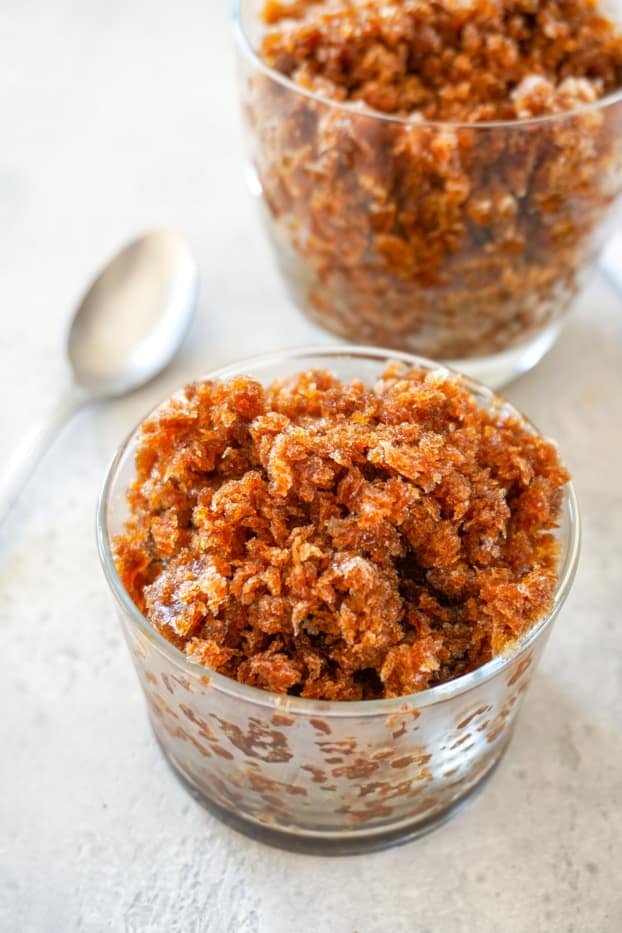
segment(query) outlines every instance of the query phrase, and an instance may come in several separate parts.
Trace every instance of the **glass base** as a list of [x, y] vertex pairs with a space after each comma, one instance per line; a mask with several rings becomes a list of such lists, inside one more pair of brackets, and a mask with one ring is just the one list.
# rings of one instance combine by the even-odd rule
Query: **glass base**
[[491, 766], [466, 793], [442, 811], [426, 819], [407, 820], [386, 830], [381, 829], [371, 833], [358, 832], [354, 835], [347, 829], [341, 834], [322, 834], [312, 835], [298, 828], [286, 831], [266, 826], [216, 804], [197, 787], [182, 770], [173, 757], [168, 754], [152, 725], [153, 733], [165, 760], [175, 776], [196, 802], [226, 825], [253, 840], [284, 850], [301, 854], [328, 856], [345, 856], [369, 853], [404, 844], [428, 834], [445, 823], [462, 810], [484, 787], [495, 771], [504, 754], [511, 737], [511, 732]]
[[483, 383], [493, 389], [502, 388], [516, 378], [532, 369], [551, 348], [557, 339], [562, 326], [562, 321], [558, 320], [528, 341], [506, 351], [484, 357], [444, 360], [442, 362], [462, 373]]

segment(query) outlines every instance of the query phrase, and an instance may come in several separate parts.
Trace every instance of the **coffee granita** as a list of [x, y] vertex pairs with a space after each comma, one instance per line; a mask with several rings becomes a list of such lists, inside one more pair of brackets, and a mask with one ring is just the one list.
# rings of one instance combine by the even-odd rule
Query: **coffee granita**
[[606, 237], [609, 213], [622, 187], [622, 105], [595, 106], [622, 87], [622, 34], [592, 0], [305, 0], [280, 4], [272, 1], [264, 7], [264, 33], [256, 52], [270, 71], [256, 70], [245, 87], [245, 110], [253, 136], [253, 157], [277, 250], [297, 302], [325, 327], [354, 341], [405, 349], [440, 360], [490, 356], [528, 342], [556, 323], [575, 296]]
[[154, 628], [192, 660], [228, 677], [273, 692], [326, 700], [364, 700], [412, 694], [468, 673], [508, 649], [552, 608], [557, 579], [558, 546], [555, 533], [568, 476], [553, 445], [499, 403], [484, 407], [460, 376], [390, 365], [373, 389], [358, 381], [344, 382], [325, 370], [310, 370], [266, 387], [249, 377], [193, 383], [156, 410], [141, 426], [136, 454], [136, 476], [128, 492], [129, 516], [124, 532], [115, 539], [115, 558], [120, 578], [135, 603]]

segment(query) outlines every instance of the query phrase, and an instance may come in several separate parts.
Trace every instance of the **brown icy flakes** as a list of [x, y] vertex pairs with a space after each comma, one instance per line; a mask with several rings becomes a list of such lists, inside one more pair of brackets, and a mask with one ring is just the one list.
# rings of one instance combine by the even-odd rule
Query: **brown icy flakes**
[[226, 601], [228, 594], [227, 580], [219, 573], [210, 557], [194, 559], [186, 552], [182, 551], [179, 556], [171, 560], [153, 583], [143, 589], [143, 594], [147, 613], [156, 627], [165, 633], [168, 629], [185, 638], [192, 635], [208, 614], [217, 614], [219, 607]]
[[[554, 535], [567, 476], [553, 447], [517, 419], [482, 409], [459, 378], [389, 366], [374, 389], [343, 383], [328, 372], [312, 370], [265, 389], [246, 376], [227, 383], [198, 383], [184, 390], [143, 425], [136, 458], [136, 478], [128, 494], [130, 516], [125, 533], [115, 540], [115, 558], [123, 583], [141, 611], [166, 638], [203, 666], [262, 689], [324, 700], [362, 700], [414, 692], [471, 671], [516, 639], [549, 610], [556, 581], [557, 544]], [[168, 462], [175, 463], [176, 479], [172, 481]]]
[[[260, 52], [266, 63], [304, 88], [334, 100], [408, 118], [407, 123], [394, 123], [329, 107], [289, 92], [263, 73], [251, 81], [248, 106], [250, 122], [262, 132], [256, 162], [267, 203], [278, 222], [279, 234], [299, 256], [307, 299], [317, 320], [340, 334], [368, 342], [413, 349], [433, 357], [456, 358], [498, 352], [535, 334], [562, 312], [577, 288], [576, 270], [593, 258], [592, 239], [620, 186], [615, 108], [583, 111], [563, 120], [531, 125], [517, 121], [582, 108], [619, 88], [622, 82], [622, 37], [589, 0], [558, 0], [455, 3], [448, 0], [397, 0], [387, 6], [372, 0], [304, 2], [266, 5], [267, 26]], [[425, 121], [516, 121], [516, 125], [485, 129], [421, 124]]]
[[[230, 663], [232, 658], [236, 655], [235, 651], [214, 641], [213, 639], [196, 637], [191, 639], [185, 643], [185, 652], [191, 660], [215, 671], [226, 674], [230, 672], [231, 667]], [[165, 630], [163, 634], [168, 634]]]
[[334, 676], [323, 674], [317, 678], [307, 681], [299, 696], [309, 699], [318, 699], [332, 701], [358, 701], [374, 697], [373, 693], [367, 694], [363, 684], [357, 682], [352, 676], [341, 672]]
[[339, 595], [338, 622], [341, 635], [346, 646], [351, 647], [357, 658], [357, 666], [362, 668], [379, 666], [378, 652], [383, 653], [386, 645], [398, 641], [403, 633], [399, 624], [403, 611], [402, 602], [398, 590], [399, 583], [397, 573], [393, 570], [388, 573], [360, 555], [345, 553], [334, 559], [327, 573], [335, 591]]
[[430, 686], [434, 672], [438, 670], [440, 666], [437, 640], [432, 636], [427, 636], [412, 644], [403, 644], [388, 651], [381, 669], [380, 675], [384, 686], [386, 696], [398, 696], [416, 693]]
[[492, 620], [491, 648], [493, 655], [501, 652], [508, 642], [522, 634], [528, 627], [535, 606], [546, 606], [551, 587], [551, 573], [544, 570], [533, 570], [516, 581], [497, 571], [481, 571], [478, 575], [479, 596], [483, 603], [482, 612]]
[[277, 693], [287, 693], [290, 688], [300, 683], [302, 678], [302, 665], [289, 658], [285, 653], [267, 651], [255, 655], [243, 662], [238, 669], [238, 675], [239, 679], [251, 685]]

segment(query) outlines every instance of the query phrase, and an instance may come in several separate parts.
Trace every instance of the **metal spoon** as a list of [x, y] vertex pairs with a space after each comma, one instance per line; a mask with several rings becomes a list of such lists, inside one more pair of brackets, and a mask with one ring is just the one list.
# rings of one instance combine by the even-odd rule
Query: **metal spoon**
[[18, 446], [7, 468], [0, 477], [0, 522], [4, 519], [34, 467], [65, 422], [78, 410], [91, 402], [123, 395], [146, 383], [167, 366], [177, 351], [188, 329], [197, 301], [199, 276], [197, 263], [185, 241], [173, 230], [161, 230], [148, 233], [131, 242], [108, 263], [83, 297], [72, 320], [67, 340], [67, 353], [74, 380], [66, 390], [49, 416], [31, 430]]

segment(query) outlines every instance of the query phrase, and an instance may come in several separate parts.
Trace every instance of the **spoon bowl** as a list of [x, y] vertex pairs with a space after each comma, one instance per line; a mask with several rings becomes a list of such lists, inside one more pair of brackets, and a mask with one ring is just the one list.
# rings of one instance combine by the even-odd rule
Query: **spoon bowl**
[[171, 361], [188, 329], [197, 300], [199, 275], [196, 262], [186, 242], [173, 230], [160, 230], [148, 233], [131, 242], [109, 262], [82, 298], [69, 330], [67, 350], [76, 383], [94, 397], [101, 398], [122, 395], [137, 388], [155, 376]]
[[110, 260], [85, 293], [73, 317], [67, 340], [67, 353], [74, 380], [58, 400], [55, 408], [25, 435], [0, 478], [0, 523], [4, 519], [34, 467], [65, 422], [80, 408], [93, 401], [125, 395], [152, 379], [168, 365], [178, 350], [189, 328], [197, 304], [199, 275], [197, 263], [187, 244], [175, 231], [164, 229], [146, 233], [132, 241]]

